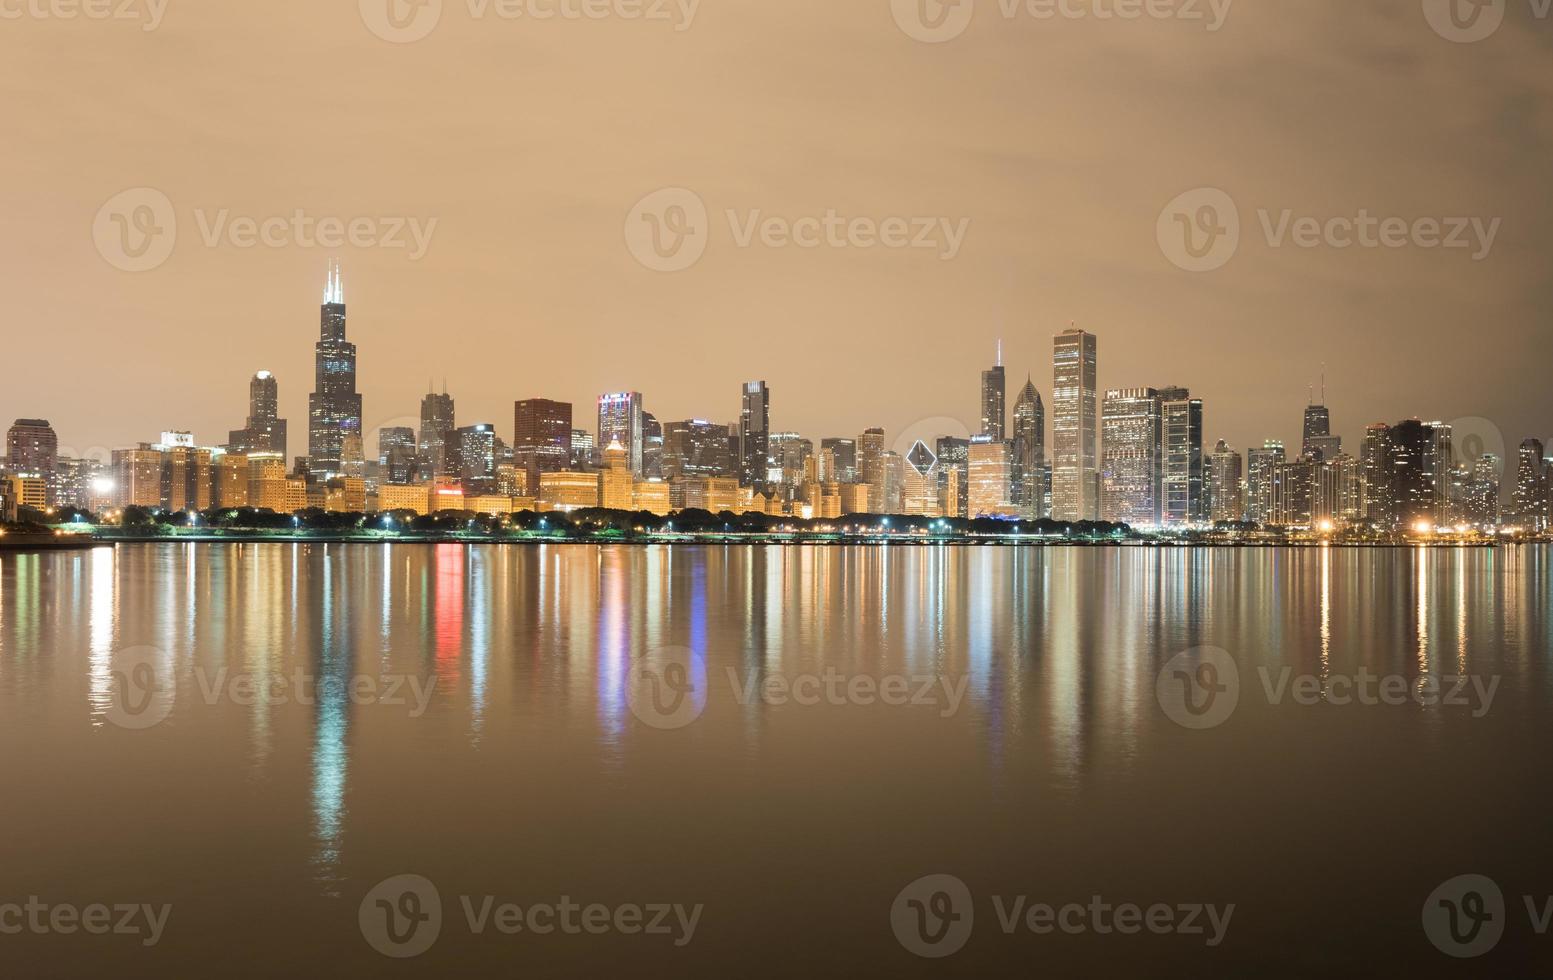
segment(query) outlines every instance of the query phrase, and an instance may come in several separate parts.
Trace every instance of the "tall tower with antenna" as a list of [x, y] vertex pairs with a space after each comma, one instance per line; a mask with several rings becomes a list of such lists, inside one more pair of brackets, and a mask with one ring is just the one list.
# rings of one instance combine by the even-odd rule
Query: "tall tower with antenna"
[[1002, 353], [1002, 339], [997, 342], [996, 362], [994, 367], [982, 373], [981, 386], [981, 434], [989, 437], [997, 443], [1005, 439], [1007, 415], [1006, 410], [1006, 377]]
[[321, 311], [320, 341], [315, 345], [315, 389], [309, 400], [309, 472], [314, 478], [323, 480], [345, 475], [348, 469], [354, 472], [362, 443], [362, 398], [357, 389], [357, 349], [346, 337], [347, 318], [341, 269], [337, 261], [330, 261]]

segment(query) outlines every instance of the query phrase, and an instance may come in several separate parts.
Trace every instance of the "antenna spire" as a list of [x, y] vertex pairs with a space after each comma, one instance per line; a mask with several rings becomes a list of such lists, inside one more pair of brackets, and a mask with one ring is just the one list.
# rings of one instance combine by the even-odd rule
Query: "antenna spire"
[[326, 279], [326, 289], [324, 299], [325, 304], [344, 304], [342, 276], [338, 260], [331, 260], [329, 264]]
[[999, 338], [997, 342], [997, 352], [996, 367], [1003, 367], [1003, 343], [1002, 338]]

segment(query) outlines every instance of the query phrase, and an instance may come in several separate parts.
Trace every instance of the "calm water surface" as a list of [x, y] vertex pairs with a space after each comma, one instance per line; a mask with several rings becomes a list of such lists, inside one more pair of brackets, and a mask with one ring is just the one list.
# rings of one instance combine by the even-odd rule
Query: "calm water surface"
[[[0, 968], [7, 976], [370, 975], [700, 976], [1279, 975], [1472, 975], [1553, 965], [1553, 938], [1534, 934], [1520, 897], [1553, 895], [1553, 844], [1547, 831], [1553, 772], [1553, 552], [1540, 547], [1496, 550], [1231, 550], [546, 546], [131, 545], [83, 553], [0, 556], [0, 903], [171, 905], [160, 940], [33, 931], [0, 936]], [[1034, 903], [1234, 904], [1233, 918], [1216, 947], [1202, 935], [1006, 934], [996, 913], [1020, 896]], [[465, 912], [503, 903], [703, 906], [688, 944], [670, 935], [475, 932]], [[1509, 906], [1503, 941], [1488, 958], [1456, 962], [1429, 945], [1419, 918], [1426, 896], [1444, 880], [1470, 871], [1495, 878]], [[974, 896], [974, 932], [956, 956], [932, 961], [906, 952], [892, 927], [892, 902], [926, 874], [953, 874]], [[360, 912], [379, 882], [407, 873], [433, 882], [444, 910], [440, 932], [424, 955], [402, 961], [379, 955], [361, 929]], [[1185, 728], [1162, 707], [1155, 682], [1178, 653], [1220, 647], [1239, 670], [1233, 710], [1216, 728]], [[1363, 670], [1414, 691], [1466, 674], [1465, 704], [1297, 702], [1293, 684], [1340, 684]]]

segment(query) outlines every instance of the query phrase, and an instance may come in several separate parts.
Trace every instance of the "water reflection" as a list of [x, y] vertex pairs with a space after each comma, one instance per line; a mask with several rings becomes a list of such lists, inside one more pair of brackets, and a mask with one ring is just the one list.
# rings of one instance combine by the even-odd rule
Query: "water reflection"
[[[279, 795], [306, 769], [290, 803], [305, 820], [313, 873], [325, 892], [338, 892], [352, 840], [352, 788], [384, 753], [439, 758], [451, 741], [524, 764], [557, 759], [611, 774], [675, 763], [693, 749], [769, 759], [808, 738], [838, 760], [883, 729], [942, 748], [973, 744], [974, 760], [996, 782], [1036, 774], [1059, 796], [1135, 773], [1150, 755], [1179, 747], [1179, 735], [1154, 704], [1154, 672], [1174, 654], [1196, 646], [1219, 646], [1234, 654], [1255, 697], [1257, 666], [1329, 677], [1365, 669], [1423, 677], [1473, 672], [1504, 677], [1502, 698], [1541, 703], [1548, 693], [1549, 549], [1250, 550], [937, 548], [316, 546], [127, 546], [84, 553], [0, 556], [0, 716], [15, 717], [59, 697], [106, 740], [116, 659], [127, 647], [154, 647], [159, 668], [179, 678], [167, 739], [199, 742]], [[812, 709], [795, 724], [788, 709], [734, 696], [729, 671], [745, 686], [831, 669], [846, 675], [937, 675], [966, 681], [966, 701], [952, 718], [927, 709]], [[655, 731], [633, 717], [625, 691], [632, 662], [684, 647], [708, 679], [703, 716], [687, 734]], [[312, 702], [200, 697], [210, 670], [241, 671], [262, 691], [300, 669], [315, 679]], [[353, 682], [392, 674], [435, 680], [436, 697], [424, 717], [351, 697]], [[1431, 732], [1451, 722], [1445, 711], [1412, 711]]]

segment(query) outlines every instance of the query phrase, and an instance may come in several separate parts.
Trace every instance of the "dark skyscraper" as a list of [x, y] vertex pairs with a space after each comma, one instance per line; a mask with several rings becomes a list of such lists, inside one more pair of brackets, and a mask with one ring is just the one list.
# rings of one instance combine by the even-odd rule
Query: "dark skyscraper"
[[287, 453], [287, 421], [278, 417], [278, 382], [270, 371], [260, 371], [250, 380], [249, 409], [244, 429], [232, 431], [229, 436], [229, 448], [234, 452], [273, 452], [285, 457]]
[[343, 475], [347, 438], [361, 438], [362, 416], [362, 397], [357, 391], [357, 349], [346, 338], [346, 308], [340, 270], [337, 263], [331, 263], [321, 315], [321, 338], [315, 349], [315, 391], [309, 399], [309, 471], [319, 480]]
[[440, 394], [430, 392], [423, 398], [420, 413], [419, 452], [422, 477], [427, 479], [458, 472], [457, 447], [455, 442], [456, 420], [455, 400], [445, 391]]
[[1514, 494], [1516, 516], [1528, 530], [1539, 531], [1548, 526], [1549, 514], [1549, 483], [1543, 443], [1536, 439], [1526, 439], [1519, 449], [1516, 488]]
[[767, 482], [770, 465], [770, 389], [764, 381], [748, 382], [743, 386], [740, 428], [740, 486], [762, 486]]
[[1000, 340], [995, 366], [981, 374], [981, 434], [989, 436], [995, 442], [1004, 440], [1006, 431], [1006, 375], [1002, 360], [1002, 348]]
[[821, 452], [832, 452], [835, 465], [835, 483], [858, 483], [857, 458], [857, 443], [855, 439], [832, 437], [821, 439]]
[[1045, 495], [1044, 477], [1045, 459], [1045, 410], [1043, 402], [1031, 379], [1028, 379], [1016, 402], [1013, 418], [1014, 468], [1014, 501], [1024, 518], [1037, 519], [1046, 516], [1043, 512]]
[[545, 399], [527, 399], [515, 403], [514, 462], [528, 474], [530, 494], [537, 493], [540, 473], [564, 470], [571, 465], [573, 449], [573, 407], [571, 403]]
[[48, 421], [39, 419], [17, 419], [7, 435], [7, 468], [14, 474], [23, 474], [41, 477], [47, 482], [47, 504], [52, 505], [55, 501], [55, 482], [58, 453], [58, 440], [55, 432]]
[[414, 482], [419, 474], [417, 459], [417, 439], [415, 430], [408, 427], [384, 427], [379, 432], [379, 462], [382, 481], [391, 484], [408, 484]]

